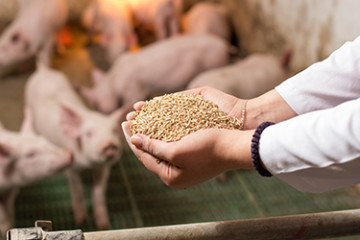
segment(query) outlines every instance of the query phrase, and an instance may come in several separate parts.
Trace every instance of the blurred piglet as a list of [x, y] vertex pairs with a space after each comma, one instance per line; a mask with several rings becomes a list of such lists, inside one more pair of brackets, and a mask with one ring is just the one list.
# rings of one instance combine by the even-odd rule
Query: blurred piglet
[[159, 40], [176, 35], [180, 32], [180, 16], [182, 9], [182, 0], [122, 0], [127, 1], [130, 5], [132, 14], [135, 21], [135, 24], [140, 31], [151, 31], [155, 33], [157, 40]]
[[130, 6], [125, 0], [94, 0], [85, 10], [82, 16], [82, 23], [89, 31], [90, 38], [91, 42], [95, 34], [100, 34], [100, 44], [106, 50], [107, 60], [111, 63], [122, 53], [136, 47], [137, 45], [137, 37], [134, 32], [134, 28]]
[[29, 114], [25, 114], [21, 132], [13, 132], [7, 130], [0, 125], [0, 231], [3, 236], [12, 226], [15, 199], [19, 188], [56, 174], [70, 166], [72, 160], [72, 156], [70, 152], [62, 149], [52, 144], [44, 138], [35, 134], [32, 130], [31, 125], [31, 118]]
[[0, 38], [0, 70], [9, 66], [30, 58], [37, 55], [38, 59], [46, 64], [50, 64], [57, 31], [64, 25], [68, 14], [68, 9], [66, 0], [19, 0], [19, 10], [16, 19], [5, 29]]
[[194, 5], [181, 19], [182, 31], [187, 34], [202, 33], [213, 34], [222, 38], [227, 41], [229, 41], [231, 37], [231, 29], [230, 18], [229, 13], [225, 6], [221, 4], [217, 4], [208, 2], [201, 2]]
[[229, 66], [224, 67], [208, 71], [200, 74], [189, 83], [188, 89], [206, 86], [210, 86], [237, 97], [247, 99], [256, 97], [272, 89], [284, 80], [287, 76], [289, 63], [291, 56], [291, 51], [285, 50], [282, 57], [280, 59], [270, 54], [254, 54]]
[[129, 53], [121, 55], [116, 61], [107, 74], [102, 73], [99, 69], [93, 72], [94, 87], [91, 89], [79, 88], [80, 93], [97, 109], [102, 112], [109, 113], [120, 107], [125, 112], [131, 111], [133, 104], [138, 101], [147, 99], [154, 96], [181, 90], [185, 88], [189, 81], [198, 74], [208, 69], [224, 66], [228, 63], [229, 53], [228, 45], [221, 39], [214, 35], [196, 35], [178, 36], [160, 41], [147, 46], [135, 53]]
[[108, 116], [102, 114], [88, 109], [74, 90], [65, 75], [58, 71], [52, 70], [45, 66], [39, 65], [37, 70], [30, 78], [26, 86], [26, 103], [32, 113], [36, 132], [45, 137], [53, 143], [65, 149], [72, 151], [74, 158], [73, 166], [66, 172], [70, 186], [74, 216], [77, 224], [83, 223], [87, 216], [85, 205], [84, 189], [81, 181], [80, 172], [85, 169], [93, 169], [93, 174], [92, 197], [94, 213], [97, 229], [105, 229], [110, 227], [106, 204], [106, 188], [111, 166], [119, 159], [122, 148], [120, 137], [121, 132], [119, 119], [122, 118], [122, 114], [119, 110]]

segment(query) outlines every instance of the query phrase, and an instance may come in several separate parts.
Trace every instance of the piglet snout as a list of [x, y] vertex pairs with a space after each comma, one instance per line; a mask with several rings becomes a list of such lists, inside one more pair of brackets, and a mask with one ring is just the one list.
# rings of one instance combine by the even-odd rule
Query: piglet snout
[[103, 148], [102, 153], [106, 160], [107, 161], [109, 161], [115, 158], [118, 154], [119, 148], [116, 144], [111, 143], [107, 145]]

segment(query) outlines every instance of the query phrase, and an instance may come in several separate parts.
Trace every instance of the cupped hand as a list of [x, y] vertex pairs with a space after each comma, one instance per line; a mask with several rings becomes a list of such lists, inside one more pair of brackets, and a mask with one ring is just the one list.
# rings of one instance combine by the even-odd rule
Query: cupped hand
[[122, 125], [128, 144], [139, 160], [143, 163], [145, 167], [158, 176], [167, 185], [171, 187], [183, 189], [200, 183], [210, 179], [225, 171], [238, 168], [247, 169], [252, 169], [250, 148], [252, 131], [246, 131], [219, 129], [210, 129], [200, 130], [185, 136], [181, 139], [175, 142], [168, 142], [152, 139], [144, 135], [132, 135], [129, 122], [124, 122]]
[[[168, 142], [152, 139], [144, 135], [132, 135], [130, 127], [130, 122], [124, 122], [122, 125], [126, 139], [131, 149], [142, 163], [152, 172], [161, 178], [166, 185], [176, 188], [186, 188], [200, 183], [210, 179], [225, 171], [238, 168], [248, 169], [252, 169], [251, 158], [251, 138], [254, 131], [246, 131], [219, 129], [210, 129], [200, 130], [190, 134], [175, 142]], [[243, 103], [242, 100], [210, 87], [204, 87], [180, 92], [186, 94], [199, 94], [206, 99], [218, 105], [219, 109], [225, 112], [232, 117], [240, 117]], [[147, 103], [141, 101], [134, 104], [134, 110], [140, 110]], [[130, 112], [127, 116], [127, 120], [129, 121], [135, 118], [135, 112]]]

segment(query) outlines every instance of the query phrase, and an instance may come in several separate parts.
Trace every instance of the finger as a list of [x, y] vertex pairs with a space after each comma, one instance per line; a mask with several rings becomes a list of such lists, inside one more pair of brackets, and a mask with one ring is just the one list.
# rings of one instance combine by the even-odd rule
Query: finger
[[201, 95], [204, 99], [212, 101], [214, 100], [214, 96], [220, 94], [220, 93], [225, 94], [220, 91], [211, 87], [199, 87], [201, 88], [196, 88], [182, 91], [179, 93], [188, 94], [194, 94]]
[[145, 135], [135, 135], [130, 138], [130, 142], [135, 146], [140, 149], [152, 155], [161, 160], [164, 160], [173, 164], [174, 164], [174, 162], [173, 155], [174, 157], [173, 151], [175, 150], [175, 146], [174, 142], [169, 142], [171, 143], [165, 142], [160, 140], [152, 139]]
[[137, 114], [133, 111], [131, 112], [129, 112], [126, 116], [126, 120], [129, 121], [135, 119], [136, 115]]
[[183, 186], [182, 185], [181, 176], [183, 173], [183, 169], [179, 168], [176, 166], [168, 162], [164, 161], [160, 163], [158, 169], [160, 170], [158, 174], [158, 175], [165, 184], [170, 187], [174, 188], [178, 188], [182, 189], [185, 187]]
[[130, 122], [126, 121], [124, 121], [121, 125], [123, 132], [125, 137], [129, 144], [130, 143], [131, 145], [130, 141], [130, 137], [133, 135], [131, 131], [131, 126]]
[[[126, 141], [127, 141], [129, 146], [131, 149], [139, 159], [140, 160], [144, 163], [145, 162], [154, 162], [156, 163], [157, 158], [146, 152], [142, 150], [136, 146], [130, 141], [132, 134], [130, 128], [130, 123], [128, 122], [124, 122], [122, 123], [122, 127], [125, 137]], [[152, 166], [152, 164], [147, 163], [146, 165]], [[153, 170], [153, 167], [152, 168]]]
[[167, 186], [175, 188], [185, 188], [181, 185], [181, 181], [179, 181], [180, 177], [182, 174], [183, 170], [172, 164], [166, 161], [163, 161], [157, 162], [155, 157], [150, 154], [146, 152], [142, 152], [140, 156], [139, 153], [142, 151], [138, 149], [139, 150], [135, 150], [137, 154], [138, 158], [146, 168], [161, 179]]
[[[181, 176], [183, 169], [167, 161], [163, 161], [164, 157], [160, 154], [157, 156], [150, 153], [151, 152], [144, 151], [140, 148], [139, 148], [134, 144], [130, 141], [132, 135], [130, 128], [130, 122], [122, 122], [122, 126], [126, 140], [130, 148], [134, 153], [142, 164], [150, 171], [154, 174], [161, 178], [162, 181], [168, 186], [178, 188], [184, 188], [175, 181]], [[147, 149], [151, 148], [145, 140], [145, 148]], [[146, 140], [146, 136], [140, 134], [140, 137], [144, 137]], [[158, 142], [163, 143], [162, 141], [156, 140]], [[139, 136], [137, 135], [132, 137]]]
[[191, 89], [180, 91], [179, 92], [179, 93], [186, 94], [200, 94], [202, 90], [202, 88], [193, 88], [195, 89]]
[[138, 135], [132, 136], [132, 133], [130, 127], [130, 123], [126, 121], [122, 123], [122, 127], [127, 143], [128, 141], [129, 146], [138, 157], [145, 156], [144, 158], [146, 159], [150, 159], [154, 162], [156, 162], [156, 160], [162, 160], [162, 159], [158, 157], [160, 156], [154, 155], [150, 152], [144, 151], [142, 148], [142, 139], [145, 137], [142, 135]]
[[167, 185], [171, 185], [171, 179], [179, 175], [180, 173], [180, 169], [174, 165], [161, 159], [141, 149], [136, 147], [130, 140], [131, 133], [130, 129], [129, 125], [130, 126], [129, 122], [124, 122], [123, 121], [122, 126], [126, 140], [127, 141], [130, 148], [146, 168], [154, 174], [161, 178], [163, 182]]
[[134, 148], [136, 149], [132, 149], [139, 160], [147, 169], [156, 175], [160, 177], [161, 177], [161, 174], [163, 166], [165, 163], [165, 161], [158, 161], [158, 159], [152, 155], [146, 152], [141, 150], [142, 149]]
[[136, 102], [133, 106], [134, 109], [138, 111], [142, 109], [141, 108], [147, 103], [144, 101], [138, 101], [140, 102]]

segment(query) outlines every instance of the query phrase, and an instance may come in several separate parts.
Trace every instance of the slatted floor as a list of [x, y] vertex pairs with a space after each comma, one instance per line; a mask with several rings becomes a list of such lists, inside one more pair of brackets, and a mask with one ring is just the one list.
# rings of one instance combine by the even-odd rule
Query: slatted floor
[[[121, 161], [121, 165], [116, 165], [113, 169], [108, 188], [108, 205], [110, 218], [113, 229], [120, 229], [147, 226], [153, 226], [237, 219], [241, 219], [309, 213], [360, 208], [360, 197], [353, 188], [341, 189], [320, 194], [301, 193], [288, 186], [275, 178], [263, 178], [251, 171], [237, 171], [229, 172], [227, 182], [220, 182], [215, 179], [186, 190], [177, 190], [168, 188], [156, 177], [144, 168], [131, 152], [125, 152]], [[60, 175], [32, 185], [22, 189], [17, 199], [16, 206], [16, 227], [32, 227], [35, 220], [41, 219], [52, 220], [54, 230], [82, 229], [84, 231], [96, 231], [93, 217], [91, 213], [90, 188], [90, 174], [85, 172], [84, 176], [87, 192], [87, 207], [89, 211], [89, 218], [83, 226], [75, 226], [71, 210], [70, 195], [65, 177]], [[337, 238], [339, 239], [359, 239], [360, 236]]]

